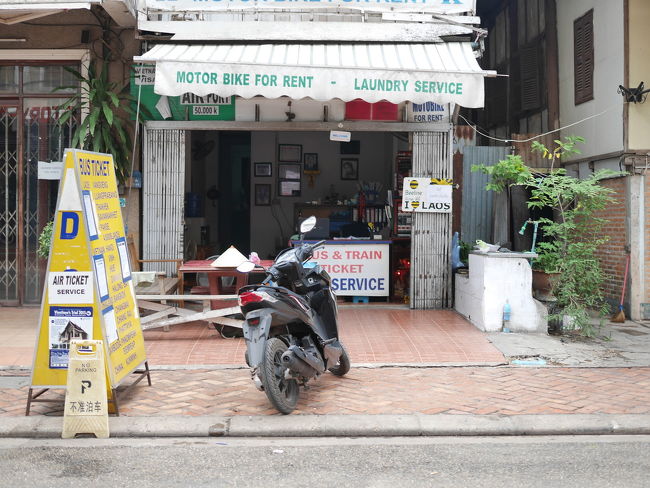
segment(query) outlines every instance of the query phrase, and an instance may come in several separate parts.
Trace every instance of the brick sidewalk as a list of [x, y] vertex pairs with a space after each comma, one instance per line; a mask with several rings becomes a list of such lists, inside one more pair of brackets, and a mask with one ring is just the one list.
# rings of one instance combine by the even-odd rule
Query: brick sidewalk
[[[650, 368], [526, 368], [505, 366], [498, 367], [392, 368], [353, 368], [345, 378], [339, 378], [327, 373], [313, 383], [310, 391], [302, 391], [296, 414], [499, 414], [503, 415], [576, 413], [631, 414], [650, 414]], [[264, 393], [256, 390], [246, 369], [225, 370], [158, 370], [152, 372], [153, 387], [137, 385], [121, 403], [121, 413], [126, 416], [209, 415], [268, 415], [277, 413], [270, 405]], [[13, 389], [0, 389], [0, 416], [23, 416], [28, 388]], [[63, 396], [61, 390], [46, 393], [47, 398], [60, 398], [62, 403], [33, 405], [33, 414], [61, 415]], [[25, 371], [12, 373], [26, 375]], [[4, 375], [13, 374], [5, 370]]]

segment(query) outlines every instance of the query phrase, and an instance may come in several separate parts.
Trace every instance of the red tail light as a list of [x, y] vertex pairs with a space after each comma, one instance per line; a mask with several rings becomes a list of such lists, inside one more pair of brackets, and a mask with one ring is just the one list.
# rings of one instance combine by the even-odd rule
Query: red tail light
[[238, 300], [240, 306], [244, 306], [250, 303], [260, 302], [264, 300], [264, 295], [253, 292], [246, 292], [239, 295]]

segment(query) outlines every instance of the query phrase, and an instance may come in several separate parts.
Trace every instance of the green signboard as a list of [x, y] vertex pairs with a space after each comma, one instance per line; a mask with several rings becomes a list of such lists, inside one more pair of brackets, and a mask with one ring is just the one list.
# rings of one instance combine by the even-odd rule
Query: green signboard
[[141, 106], [146, 107], [150, 113], [145, 115], [146, 120], [167, 121], [199, 120], [235, 120], [235, 97], [222, 97], [211, 94], [202, 97], [189, 93], [178, 96], [164, 96], [154, 93], [155, 67], [150, 65], [134, 66], [131, 74], [130, 89], [131, 94], [136, 100], [140, 98]]

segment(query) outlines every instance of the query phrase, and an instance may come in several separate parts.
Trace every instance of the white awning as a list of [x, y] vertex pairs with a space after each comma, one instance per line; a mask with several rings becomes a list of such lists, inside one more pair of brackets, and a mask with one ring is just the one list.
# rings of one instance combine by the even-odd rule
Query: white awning
[[360, 98], [370, 102], [385, 100], [395, 103], [407, 101], [418, 103], [433, 101], [439, 103], [456, 103], [462, 106], [474, 108], [482, 107], [484, 102], [484, 77], [495, 73], [480, 69], [469, 43], [452, 42], [425, 44], [300, 44], [208, 45], [159, 44], [142, 56], [134, 58], [136, 62], [156, 63], [155, 92], [161, 95], [176, 96], [190, 92], [200, 96], [208, 95], [277, 98], [283, 96], [299, 99], [307, 97], [322, 101], [338, 98], [347, 101]]
[[51, 0], [47, 1], [15, 0], [5, 0], [0, 2], [0, 24], [9, 25], [15, 24], [26, 21], [73, 9], [91, 9], [91, 3], [97, 3], [102, 0]]

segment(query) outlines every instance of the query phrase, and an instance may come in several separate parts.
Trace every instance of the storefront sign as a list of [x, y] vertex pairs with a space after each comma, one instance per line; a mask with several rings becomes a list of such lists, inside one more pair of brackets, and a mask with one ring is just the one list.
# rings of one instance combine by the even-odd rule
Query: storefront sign
[[52, 244], [46, 277], [47, 285], [43, 298], [38, 339], [32, 371], [32, 386], [65, 386], [70, 344], [73, 339], [88, 340], [93, 339], [102, 340], [106, 350], [109, 385], [113, 388], [145, 361], [144, 344], [131, 276], [121, 211], [119, 204], [114, 164], [111, 155], [75, 150], [65, 150], [64, 166], [53, 230]]
[[435, 98], [439, 104], [457, 103], [465, 107], [483, 107], [483, 75], [478, 73], [474, 75], [458, 73], [399, 70], [369, 70], [345, 68], [323, 68], [304, 66], [284, 66], [208, 63], [187, 63], [159, 60], [156, 64], [155, 91], [159, 95], [176, 96], [189, 92], [202, 96], [216, 93], [223, 97], [237, 95], [248, 99], [258, 95], [268, 98], [287, 96], [296, 99], [308, 97], [318, 100], [328, 100], [337, 98], [347, 101], [361, 98], [369, 102], [388, 101], [396, 104], [406, 100], [421, 104]]
[[413, 103], [408, 105], [407, 114], [407, 118], [408, 122], [425, 123], [450, 123], [450, 110], [448, 104], [441, 104], [431, 101], [422, 103]]
[[184, 93], [179, 96], [162, 96], [154, 93], [155, 73], [155, 67], [151, 65], [135, 66], [131, 82], [131, 94], [135, 100], [140, 99], [141, 103], [147, 110], [142, 112], [146, 120], [170, 120], [174, 121], [189, 120], [235, 120], [235, 101], [233, 97], [223, 97], [210, 93], [200, 96], [190, 93]]
[[346, 142], [350, 142], [351, 138], [351, 133], [347, 131], [330, 131], [330, 137], [329, 137], [331, 141]]
[[170, 10], [211, 11], [248, 9], [279, 9], [283, 10], [292, 9], [297, 10], [320, 9], [326, 8], [336, 10], [343, 8], [371, 10], [402, 11], [413, 11], [439, 13], [462, 13], [475, 11], [476, 0], [393, 0], [389, 2], [385, 0], [296, 0], [292, 1], [282, 0], [146, 0], [146, 7], [150, 9]]
[[324, 268], [332, 278], [332, 289], [337, 296], [389, 296], [389, 243], [352, 243], [344, 244], [332, 244], [328, 243], [314, 254], [313, 260]]
[[93, 280], [90, 272], [84, 272], [67, 271], [63, 272], [50, 272], [48, 275], [48, 295], [50, 304], [87, 304], [93, 302]]
[[452, 181], [447, 179], [419, 178], [405, 177], [403, 185], [402, 211], [407, 212], [421, 212], [450, 213], [452, 210]]

